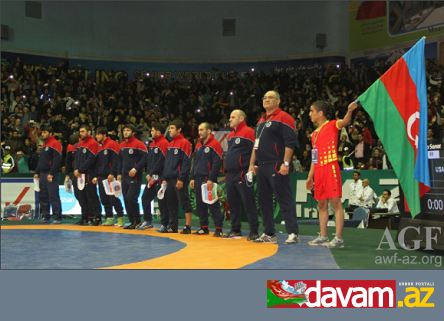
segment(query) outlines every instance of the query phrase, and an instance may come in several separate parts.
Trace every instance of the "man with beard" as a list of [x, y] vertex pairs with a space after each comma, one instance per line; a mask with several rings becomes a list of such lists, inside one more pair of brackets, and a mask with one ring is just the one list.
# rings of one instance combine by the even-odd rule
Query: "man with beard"
[[147, 163], [148, 154], [147, 149], [144, 143], [134, 137], [136, 129], [133, 124], [126, 124], [123, 129], [123, 137], [124, 139], [120, 145], [119, 160], [119, 173], [117, 179], [122, 182], [122, 193], [124, 198], [125, 206], [130, 223], [125, 229], [138, 229], [142, 223], [141, 220], [138, 199], [141, 189], [142, 177], [143, 171]]
[[62, 145], [54, 138], [52, 126], [43, 126], [41, 135], [44, 142], [44, 144], [41, 149], [39, 161], [34, 176], [35, 180], [40, 178], [39, 188], [40, 186], [39, 199], [41, 208], [41, 212], [43, 219], [39, 222], [44, 223], [50, 223], [50, 207], [52, 207], [53, 215], [53, 224], [62, 224], [62, 214], [61, 203], [59, 193], [59, 187], [60, 165], [62, 157]]
[[119, 144], [108, 137], [106, 127], [99, 127], [96, 131], [96, 139], [99, 144], [98, 152], [96, 160], [95, 173], [93, 183], [98, 185], [101, 203], [104, 205], [106, 220], [102, 225], [107, 226], [114, 226], [113, 211], [113, 206], [117, 213], [118, 219], [117, 226], [124, 226], [123, 209], [120, 199], [112, 195], [107, 195], [102, 181], [106, 180], [111, 183], [117, 175], [119, 162]]
[[[74, 174], [78, 181], [84, 173], [84, 187], [81, 191], [77, 183], [78, 195], [78, 200], [82, 208], [82, 216], [80, 221], [75, 224], [79, 225], [87, 225], [89, 220], [93, 220], [91, 225], [96, 226], [101, 225], [101, 208], [96, 189], [96, 185], [93, 182], [94, 174], [96, 163], [96, 158], [98, 150], [98, 143], [91, 135], [91, 128], [85, 124], [80, 127], [79, 133], [80, 135], [80, 141], [77, 147], [77, 151], [75, 155], [74, 166]], [[90, 213], [95, 217], [88, 217], [86, 213]]]

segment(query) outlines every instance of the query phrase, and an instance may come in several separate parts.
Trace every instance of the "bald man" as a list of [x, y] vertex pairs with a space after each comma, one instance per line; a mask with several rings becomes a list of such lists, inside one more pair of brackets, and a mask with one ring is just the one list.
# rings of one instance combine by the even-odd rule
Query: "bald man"
[[231, 231], [222, 238], [227, 239], [238, 239], [242, 238], [241, 225], [241, 202], [243, 201], [245, 211], [247, 214], [250, 232], [247, 240], [255, 240], [259, 237], [258, 232], [259, 225], [258, 216], [255, 200], [253, 181], [249, 181], [247, 176], [251, 153], [254, 143], [254, 130], [250, 128], [246, 125], [246, 115], [244, 111], [240, 110], [233, 110], [229, 118], [230, 126], [233, 130], [228, 137], [228, 148], [225, 163], [225, 168], [227, 172], [226, 182], [227, 192], [227, 200], [230, 211], [231, 227]]

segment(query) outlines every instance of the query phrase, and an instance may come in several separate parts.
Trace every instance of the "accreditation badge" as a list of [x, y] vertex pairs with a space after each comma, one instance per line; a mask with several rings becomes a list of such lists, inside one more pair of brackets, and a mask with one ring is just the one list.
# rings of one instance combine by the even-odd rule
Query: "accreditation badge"
[[259, 145], [259, 138], [256, 138], [254, 144], [254, 149], [258, 149]]
[[318, 162], [318, 150], [316, 149], [312, 149], [311, 154], [312, 158], [312, 162], [313, 164], [317, 164]]

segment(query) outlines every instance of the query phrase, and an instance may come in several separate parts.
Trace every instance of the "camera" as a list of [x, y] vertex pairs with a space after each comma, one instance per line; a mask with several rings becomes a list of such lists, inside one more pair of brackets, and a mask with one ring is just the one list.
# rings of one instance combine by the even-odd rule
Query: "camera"
[[13, 75], [10, 75], [9, 78], [12, 79], [13, 79]]

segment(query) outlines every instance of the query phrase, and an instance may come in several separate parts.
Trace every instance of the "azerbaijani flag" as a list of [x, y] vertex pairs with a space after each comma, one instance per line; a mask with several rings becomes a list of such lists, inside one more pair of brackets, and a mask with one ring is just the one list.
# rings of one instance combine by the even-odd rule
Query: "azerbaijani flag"
[[402, 188], [409, 208], [413, 218], [420, 213], [420, 197], [430, 189], [430, 179], [427, 148], [427, 100], [425, 62], [424, 52], [425, 38], [423, 37], [365, 92], [358, 99], [359, 101], [371, 117], [374, 123], [376, 132], [381, 140]]

